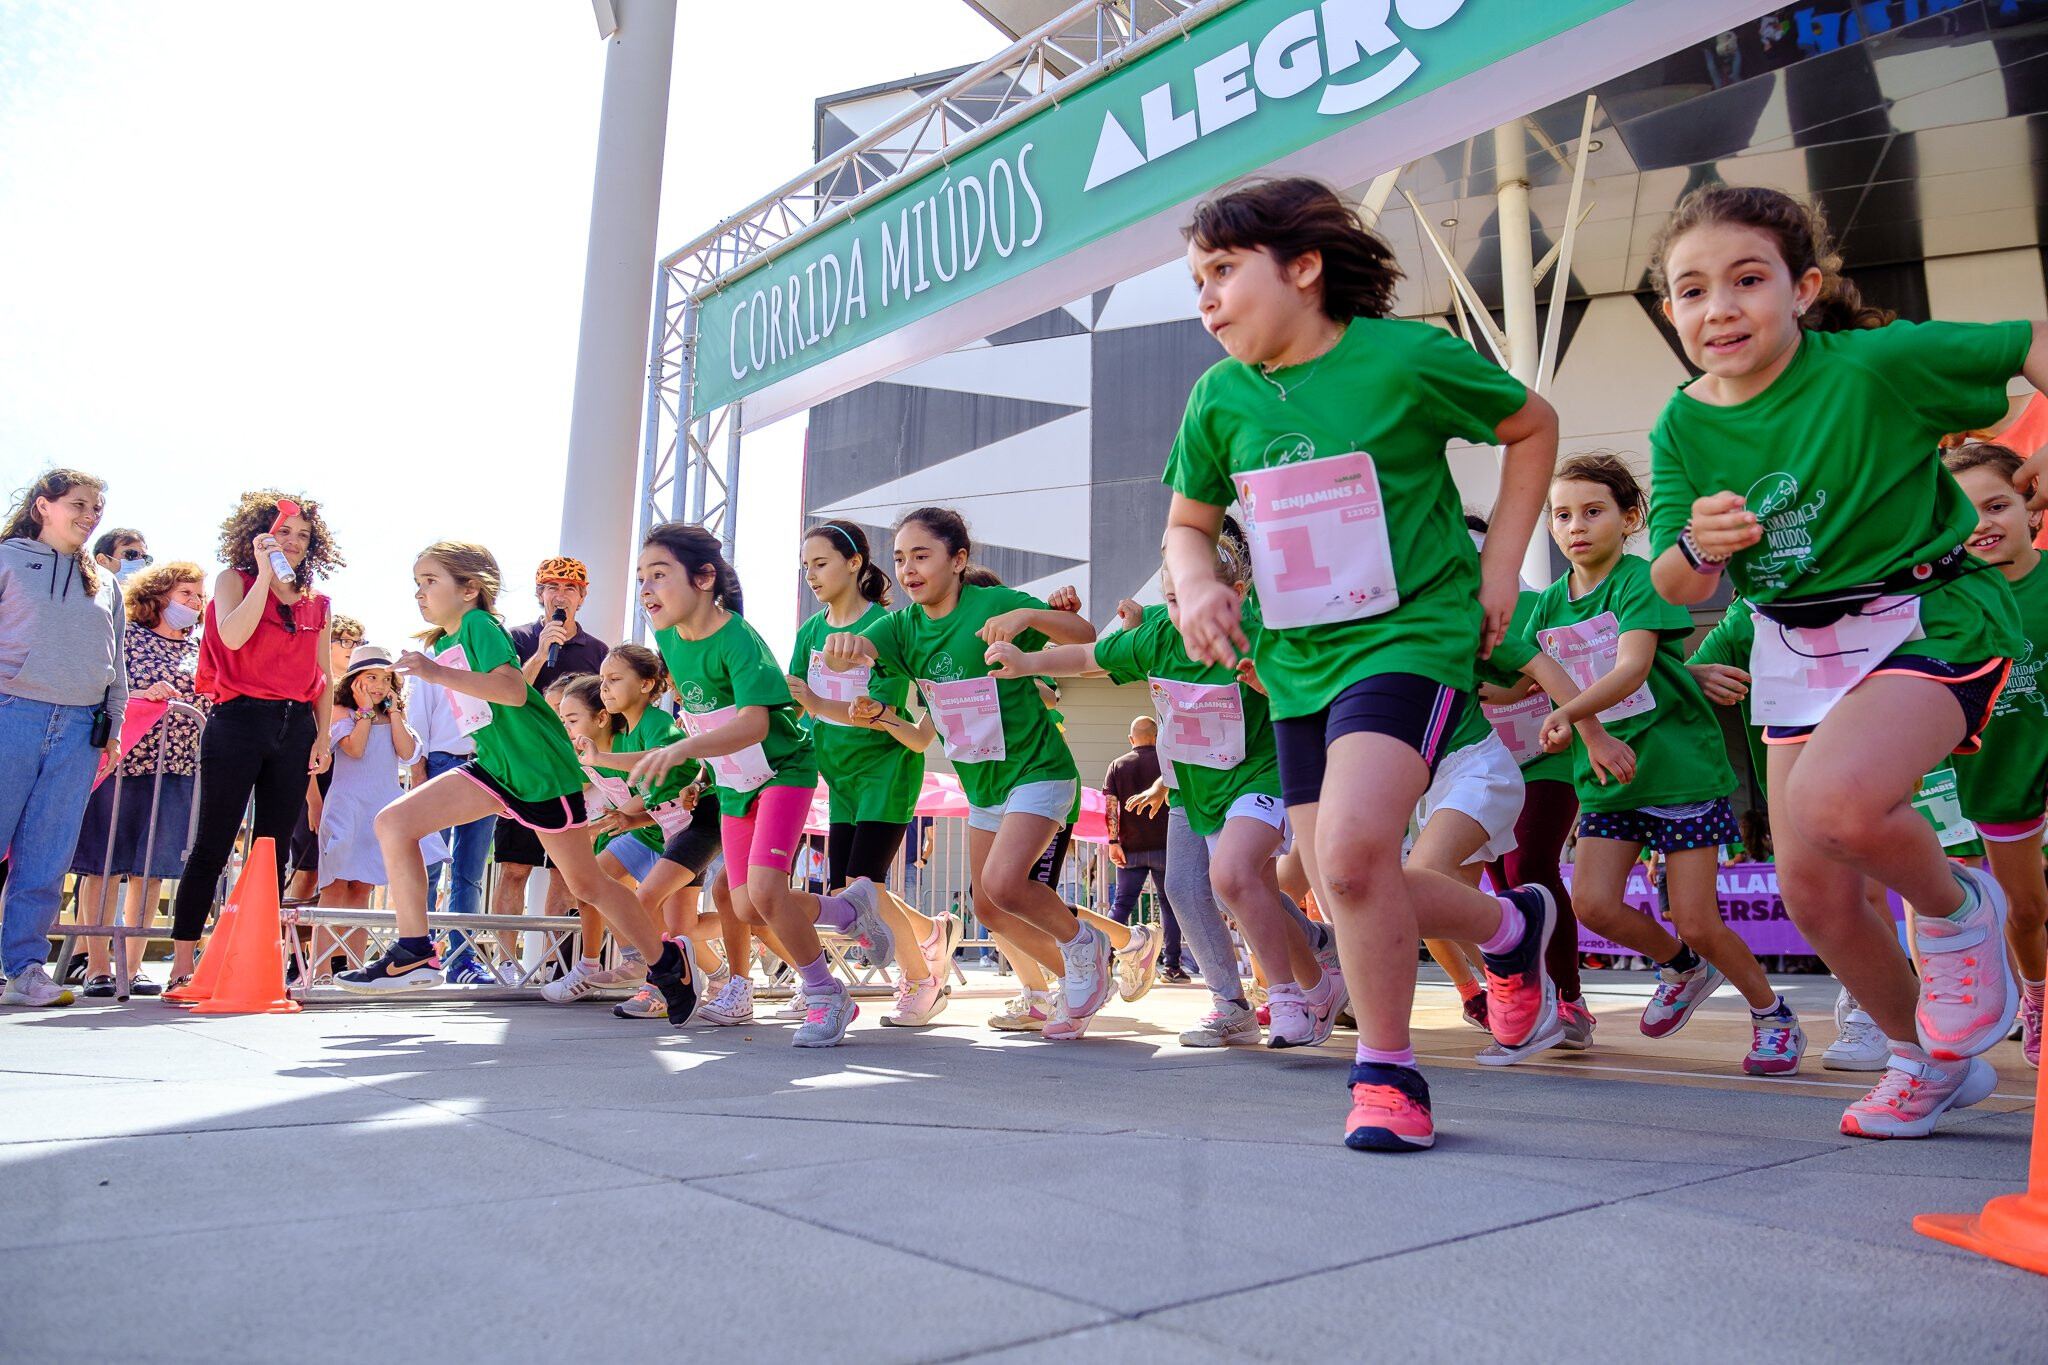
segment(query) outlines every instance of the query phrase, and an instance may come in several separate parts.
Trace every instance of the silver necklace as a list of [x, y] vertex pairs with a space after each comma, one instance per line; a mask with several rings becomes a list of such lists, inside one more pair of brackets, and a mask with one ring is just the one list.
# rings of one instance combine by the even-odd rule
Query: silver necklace
[[[1310, 363], [1310, 368], [1293, 386], [1293, 391], [1298, 391], [1309, 383], [1319, 370], [1322, 362], [1331, 354], [1347, 333], [1347, 329], [1340, 328], [1335, 337], [1307, 362], [1296, 363]], [[1261, 376], [1276, 389], [1281, 402], [1289, 401], [1290, 388], [1274, 376], [1278, 368], [1293, 368], [1293, 366], [1263, 365], [1257, 367]]]

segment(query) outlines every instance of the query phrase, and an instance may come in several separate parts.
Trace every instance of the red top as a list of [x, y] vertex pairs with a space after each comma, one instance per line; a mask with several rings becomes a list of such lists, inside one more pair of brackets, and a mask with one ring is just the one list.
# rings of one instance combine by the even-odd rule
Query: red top
[[[305, 594], [295, 603], [287, 604], [272, 596], [252, 635], [238, 650], [227, 647], [218, 634], [214, 602], [208, 602], [195, 682], [196, 690], [219, 703], [238, 697], [314, 702], [329, 684], [325, 661], [319, 654], [320, 635], [329, 618], [330, 602], [323, 594]], [[238, 570], [246, 595], [255, 581], [255, 574]], [[288, 615], [295, 630], [285, 626]]]

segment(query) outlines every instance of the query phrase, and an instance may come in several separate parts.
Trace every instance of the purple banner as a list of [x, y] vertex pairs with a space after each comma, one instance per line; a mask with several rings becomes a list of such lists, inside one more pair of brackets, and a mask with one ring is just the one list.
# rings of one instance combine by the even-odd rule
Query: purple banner
[[[1721, 918], [1758, 955], [1817, 955], [1788, 917], [1779, 889], [1773, 864], [1735, 863], [1717, 869]], [[1645, 914], [1656, 916], [1656, 897], [1640, 862], [1630, 872], [1624, 899], [1633, 908]], [[1581, 926], [1578, 934], [1581, 952], [1631, 956], [1633, 951], [1599, 937]], [[1568, 889], [1571, 883], [1573, 869], [1569, 863], [1561, 869]], [[1901, 913], [1895, 896], [1892, 907], [1895, 918]]]

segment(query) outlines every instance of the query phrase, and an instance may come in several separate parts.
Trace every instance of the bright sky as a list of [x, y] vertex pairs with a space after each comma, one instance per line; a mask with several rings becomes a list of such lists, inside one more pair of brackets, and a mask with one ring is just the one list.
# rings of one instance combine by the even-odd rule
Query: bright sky
[[[97, 0], [85, 5], [0, 0], [0, 488], [8, 497], [52, 463], [81, 467], [110, 482], [106, 523], [142, 528], [157, 558], [192, 558], [214, 572], [218, 523], [246, 487], [296, 488], [320, 500], [350, 566], [328, 585], [339, 610], [366, 621], [373, 641], [395, 647], [420, 626], [408, 576], [416, 550], [441, 537], [482, 541], [496, 552], [511, 587], [503, 607], [514, 622], [539, 614], [528, 590], [533, 565], [556, 551], [604, 52], [586, 0], [245, 4]], [[814, 97], [985, 59], [1004, 39], [957, 0], [890, 0], [885, 24], [872, 6], [825, 0], [721, 7], [681, 0], [659, 242], [668, 251], [812, 164]], [[748, 437], [737, 558], [753, 616], [779, 651], [794, 633], [802, 418]]]

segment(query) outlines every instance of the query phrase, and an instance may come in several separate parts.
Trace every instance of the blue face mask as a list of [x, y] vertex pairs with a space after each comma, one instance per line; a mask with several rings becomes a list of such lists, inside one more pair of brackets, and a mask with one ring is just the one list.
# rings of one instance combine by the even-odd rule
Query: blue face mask
[[197, 624], [201, 616], [200, 611], [181, 602], [168, 601], [162, 606], [161, 619], [164, 625], [175, 631], [187, 631]]
[[149, 567], [148, 561], [140, 559], [128, 559], [120, 562], [116, 570], [117, 581], [125, 581]]

